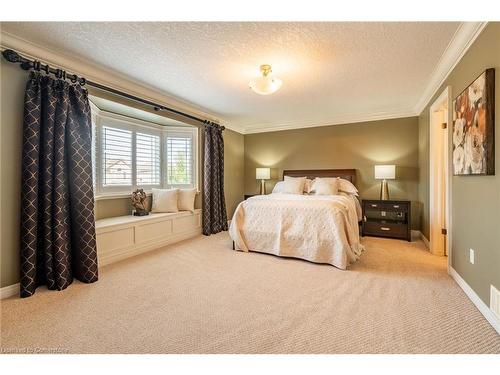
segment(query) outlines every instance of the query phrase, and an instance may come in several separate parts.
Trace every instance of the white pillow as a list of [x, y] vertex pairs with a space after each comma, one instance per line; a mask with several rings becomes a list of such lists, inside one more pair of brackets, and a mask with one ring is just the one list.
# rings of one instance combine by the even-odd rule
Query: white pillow
[[178, 193], [179, 189], [158, 189], [152, 188], [152, 207], [151, 212], [158, 213], [178, 212]]
[[282, 193], [293, 194], [297, 194], [302, 195], [304, 191], [305, 181], [306, 183], [306, 177], [299, 177], [295, 178], [293, 177], [285, 176], [284, 180], [283, 189]]
[[178, 206], [178, 210], [181, 211], [189, 211], [194, 212], [194, 205], [196, 193], [196, 189], [179, 189], [178, 194], [178, 201], [177, 199]]
[[313, 181], [311, 188], [311, 193], [314, 194], [316, 193], [317, 182], [320, 181], [327, 183], [334, 184], [336, 183], [337, 185], [337, 190], [339, 185], [338, 186], [337, 178], [322, 178], [316, 177]]
[[358, 191], [356, 187], [349, 181], [344, 179], [338, 178], [337, 178], [339, 183], [338, 186], [338, 190], [349, 194], [354, 194], [352, 195], [358, 196]]
[[334, 178], [316, 178], [313, 183], [313, 191], [314, 189], [316, 195], [337, 195], [338, 193], [338, 180]]
[[278, 194], [283, 192], [284, 181], [278, 181], [273, 188], [272, 193]]

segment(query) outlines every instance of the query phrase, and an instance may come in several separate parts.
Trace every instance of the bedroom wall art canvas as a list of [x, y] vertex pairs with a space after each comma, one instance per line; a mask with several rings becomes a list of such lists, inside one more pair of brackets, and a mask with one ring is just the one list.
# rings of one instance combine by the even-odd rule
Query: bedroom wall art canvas
[[453, 101], [453, 169], [454, 175], [495, 175], [494, 120], [495, 94], [495, 70], [491, 68], [486, 70]]

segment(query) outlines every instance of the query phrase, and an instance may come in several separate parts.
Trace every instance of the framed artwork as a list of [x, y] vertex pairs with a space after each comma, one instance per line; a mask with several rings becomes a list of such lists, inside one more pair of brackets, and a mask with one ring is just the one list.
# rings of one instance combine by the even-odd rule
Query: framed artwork
[[495, 175], [494, 119], [495, 97], [495, 68], [486, 70], [463, 91], [457, 97], [453, 102], [453, 175]]

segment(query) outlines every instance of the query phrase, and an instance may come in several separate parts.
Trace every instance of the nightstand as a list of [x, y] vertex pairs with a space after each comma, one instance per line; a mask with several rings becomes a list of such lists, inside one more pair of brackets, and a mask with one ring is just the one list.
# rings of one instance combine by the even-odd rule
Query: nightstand
[[254, 196], [260, 195], [258, 194], [245, 194], [244, 196], [244, 200], [246, 200]]
[[362, 223], [362, 236], [376, 236], [401, 239], [405, 239], [411, 242], [411, 201], [405, 200], [363, 200], [362, 203], [363, 218]]

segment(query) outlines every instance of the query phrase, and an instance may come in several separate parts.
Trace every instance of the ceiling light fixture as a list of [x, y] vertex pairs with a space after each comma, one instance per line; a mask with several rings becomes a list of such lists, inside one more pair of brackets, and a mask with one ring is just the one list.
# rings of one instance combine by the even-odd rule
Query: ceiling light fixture
[[256, 93], [262, 95], [268, 95], [278, 91], [282, 84], [282, 81], [278, 78], [271, 75], [272, 70], [270, 65], [265, 64], [260, 66], [260, 69], [262, 73], [262, 76], [257, 77], [253, 79], [249, 82], [249, 87]]

